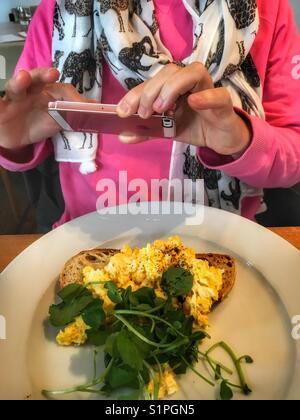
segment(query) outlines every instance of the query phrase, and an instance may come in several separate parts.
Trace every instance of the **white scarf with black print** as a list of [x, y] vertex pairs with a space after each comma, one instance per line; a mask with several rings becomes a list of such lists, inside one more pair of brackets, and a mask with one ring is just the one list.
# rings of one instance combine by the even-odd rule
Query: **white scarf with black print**
[[[153, 0], [57, 0], [54, 13], [53, 42], [53, 64], [61, 73], [60, 81], [73, 84], [77, 90], [88, 98], [99, 100], [101, 96], [102, 84], [102, 63], [104, 58], [114, 75], [126, 89], [130, 89], [157, 74], [165, 64], [174, 61], [170, 52], [162, 43], [156, 18]], [[193, 49], [191, 55], [184, 59], [181, 64], [186, 65], [196, 61], [205, 64], [216, 86], [223, 86], [229, 90], [235, 106], [243, 109], [250, 114], [264, 118], [260, 79], [249, 52], [254, 41], [259, 27], [259, 18], [256, 0], [182, 0], [193, 21]], [[170, 179], [204, 179], [206, 193], [209, 205], [241, 214], [241, 202], [244, 197], [255, 196], [263, 197], [262, 190], [251, 187], [221, 171], [207, 169], [197, 160], [196, 147], [174, 141], [170, 167]], [[80, 162], [80, 171], [84, 174], [96, 171], [95, 161], [98, 144], [97, 135], [63, 132], [53, 138], [57, 161]]]

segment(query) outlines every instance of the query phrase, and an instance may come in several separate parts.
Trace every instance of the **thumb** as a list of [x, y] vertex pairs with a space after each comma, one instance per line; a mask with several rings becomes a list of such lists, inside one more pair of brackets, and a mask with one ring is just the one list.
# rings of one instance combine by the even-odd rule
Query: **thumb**
[[201, 113], [201, 111], [210, 110], [214, 113], [217, 118], [224, 117], [232, 113], [233, 105], [231, 97], [228, 91], [224, 88], [215, 88], [213, 89], [206, 90], [191, 94], [188, 98], [188, 105], [195, 111]]

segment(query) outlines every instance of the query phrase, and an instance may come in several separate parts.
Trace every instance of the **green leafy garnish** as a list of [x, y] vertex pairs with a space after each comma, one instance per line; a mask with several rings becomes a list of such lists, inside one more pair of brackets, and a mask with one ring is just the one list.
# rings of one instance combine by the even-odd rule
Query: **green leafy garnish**
[[84, 310], [82, 313], [82, 317], [85, 323], [89, 326], [95, 329], [99, 328], [100, 326], [104, 324], [106, 317], [105, 313], [102, 307], [103, 303], [102, 301], [98, 299], [94, 299]]
[[112, 358], [116, 358], [117, 359], [120, 357], [119, 354], [117, 346], [117, 338], [119, 333], [117, 332], [116, 332], [109, 335], [105, 343], [105, 353], [109, 354]]
[[118, 288], [115, 283], [111, 282], [106, 282], [104, 287], [108, 290], [108, 292], [107, 294], [109, 298], [113, 303], [117, 303], [117, 304], [122, 302], [122, 298], [119, 292]]
[[104, 345], [109, 335], [109, 331], [105, 329], [89, 329], [91, 330], [87, 330], [87, 343], [88, 343], [97, 347]]
[[50, 321], [53, 326], [58, 327], [64, 326], [74, 321], [74, 319], [82, 313], [86, 307], [94, 301], [92, 294], [84, 287], [79, 285], [73, 286], [75, 285], [69, 285], [59, 293], [59, 295], [63, 301], [57, 305], [51, 305], [49, 309], [49, 313]]
[[233, 393], [231, 388], [230, 388], [225, 380], [224, 379], [221, 383], [220, 388], [220, 396], [221, 400], [231, 400], [233, 396]]
[[109, 373], [109, 374], [106, 379], [108, 384], [111, 388], [112, 390], [125, 387], [138, 388], [138, 382], [136, 374], [136, 372], [128, 367], [129, 366], [113, 366]]
[[122, 401], [131, 400], [139, 400], [140, 392], [139, 390], [135, 391], [134, 391], [129, 394], [119, 396], [118, 399], [118, 400]]
[[136, 370], [141, 370], [143, 366], [143, 358], [141, 353], [135, 342], [132, 340], [132, 335], [125, 329], [120, 331], [118, 335], [116, 340], [117, 344], [118, 352], [121, 358], [125, 365], [127, 365]]
[[[251, 392], [241, 366], [243, 362], [253, 363], [253, 359], [248, 354], [238, 358], [230, 347], [224, 342], [216, 343], [203, 353], [198, 349], [203, 340], [209, 337], [205, 330], [193, 330], [194, 318], [185, 314], [178, 306], [174, 306], [174, 298], [180, 296], [183, 300], [192, 288], [193, 280], [191, 273], [179, 267], [171, 267], [162, 275], [162, 288], [169, 295], [167, 299], [157, 298], [153, 288], [143, 287], [133, 292], [131, 287], [119, 288], [112, 282], [101, 282], [107, 290], [107, 296], [115, 304], [115, 308], [106, 313], [103, 308], [103, 301], [93, 295], [87, 286], [72, 284], [59, 291], [61, 302], [50, 307], [49, 314], [51, 324], [56, 327], [64, 327], [74, 321], [80, 315], [86, 325], [87, 344], [98, 347], [103, 345], [105, 370], [99, 377], [97, 373], [97, 359], [99, 352], [95, 352], [93, 357], [94, 373], [93, 380], [85, 384], [61, 390], [43, 392], [48, 397], [78, 392], [112, 396], [118, 391], [121, 399], [158, 399], [164, 363], [168, 364], [176, 374], [184, 374], [189, 369], [211, 386], [219, 385], [220, 398], [227, 401], [233, 397], [233, 388], [239, 388], [246, 396]], [[230, 356], [239, 379], [239, 384], [233, 384], [228, 377], [234, 372], [211, 356], [215, 348], [220, 348]], [[211, 377], [200, 372], [194, 367], [200, 358], [211, 371]], [[151, 379], [153, 386], [150, 392], [148, 386]], [[128, 393], [128, 389], [134, 391]]]
[[241, 361], [245, 361], [248, 364], [253, 364], [254, 362], [251, 356], [247, 355], [243, 355], [245, 356], [241, 356], [239, 359], [240, 363]]
[[156, 297], [154, 290], [152, 288], [142, 287], [134, 292], [133, 295], [137, 300], [138, 300], [139, 304], [147, 304], [151, 306], [152, 307], [154, 306]]
[[178, 267], [171, 267], [163, 273], [162, 280], [161, 284], [164, 291], [170, 296], [175, 297], [179, 296], [183, 296], [189, 293], [192, 288], [193, 284], [193, 279], [192, 274], [188, 271], [182, 268]]
[[63, 301], [66, 303], [70, 303], [76, 299], [77, 298], [84, 295], [90, 295], [90, 293], [84, 286], [76, 284], [70, 284], [65, 287], [58, 292], [58, 295], [61, 299]]
[[221, 373], [221, 367], [220, 365], [216, 365], [215, 376], [215, 380], [218, 380], [222, 378]]

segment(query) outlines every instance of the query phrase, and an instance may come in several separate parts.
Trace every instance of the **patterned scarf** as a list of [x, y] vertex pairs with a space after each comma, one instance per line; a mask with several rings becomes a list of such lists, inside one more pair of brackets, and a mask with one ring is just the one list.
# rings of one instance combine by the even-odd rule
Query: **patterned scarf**
[[[53, 46], [53, 64], [61, 73], [60, 81], [74, 84], [79, 92], [89, 98], [100, 99], [102, 87], [102, 64], [104, 59], [113, 73], [125, 89], [130, 89], [157, 74], [164, 65], [174, 61], [170, 52], [162, 43], [156, 18], [153, 0], [57, 0], [54, 15]], [[216, 86], [222, 86], [229, 89], [234, 105], [243, 109], [250, 114], [264, 118], [260, 79], [249, 52], [255, 39], [259, 24], [258, 8], [255, 0], [182, 0], [193, 21], [193, 30], [194, 36], [192, 53], [182, 61], [181, 65], [187, 65], [195, 61], [204, 63]], [[174, 141], [172, 153], [169, 179], [204, 179], [209, 205], [240, 214], [242, 199], [247, 196], [262, 196], [262, 190], [251, 187], [236, 179], [228, 176], [222, 171], [210, 170], [201, 165], [196, 156], [196, 147]], [[89, 134], [62, 132], [53, 139], [57, 161], [81, 162], [80, 171], [87, 174], [96, 170], [95, 160], [98, 144], [97, 136]]]

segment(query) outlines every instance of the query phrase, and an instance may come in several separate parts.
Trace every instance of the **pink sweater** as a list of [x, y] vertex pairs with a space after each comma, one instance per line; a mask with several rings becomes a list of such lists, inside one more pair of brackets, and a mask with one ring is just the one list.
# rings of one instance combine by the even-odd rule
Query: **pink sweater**
[[[253, 130], [253, 136], [251, 144], [241, 157], [237, 160], [219, 155], [208, 149], [199, 149], [199, 156], [203, 163], [210, 168], [219, 169], [255, 187], [286, 187], [291, 186], [300, 181], [300, 65], [300, 38], [297, 32], [288, 0], [273, 0], [270, 8], [270, 0], [258, 0], [258, 4], [261, 22], [259, 31], [252, 50], [252, 55], [262, 80], [263, 88], [263, 102], [266, 113], [266, 121], [253, 117], [249, 117]], [[96, 201], [100, 194], [96, 189], [97, 182], [105, 177], [118, 182], [119, 171], [127, 170], [129, 181], [134, 178], [143, 178], [149, 186], [152, 179], [168, 178], [172, 142], [165, 139], [159, 139], [136, 145], [123, 145], [112, 135], [100, 135], [99, 140], [99, 148], [97, 157], [98, 171], [88, 175], [81, 175], [77, 163], [60, 163], [60, 179], [65, 201], [65, 211], [57, 225], [89, 212], [96, 210]], [[190, 54], [192, 46], [192, 26], [191, 19], [180, 0], [155, 0], [162, 40], [172, 53], [175, 60], [181, 59]], [[37, 67], [51, 66], [51, 58], [54, 0], [42, 0], [30, 27], [25, 47], [17, 68], [30, 69]], [[26, 171], [41, 163], [53, 150], [51, 140], [45, 140], [33, 146], [31, 159], [23, 162], [13, 162], [0, 156], [0, 165], [12, 171]], [[124, 90], [105, 64], [104, 71], [104, 85], [102, 103], [117, 103], [124, 94]], [[242, 204], [242, 214], [252, 219], [259, 206], [258, 198], [247, 199]]]

